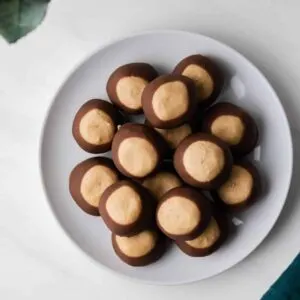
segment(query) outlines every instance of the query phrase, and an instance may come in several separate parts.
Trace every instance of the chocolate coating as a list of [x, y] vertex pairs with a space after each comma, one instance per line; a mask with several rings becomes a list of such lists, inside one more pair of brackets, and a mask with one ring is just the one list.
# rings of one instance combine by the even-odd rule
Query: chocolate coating
[[131, 257], [122, 252], [116, 240], [116, 235], [112, 233], [112, 242], [113, 248], [117, 256], [124, 262], [129, 265], [137, 267], [140, 266], [145, 266], [155, 262], [161, 258], [165, 252], [168, 246], [168, 241], [166, 237], [157, 230], [153, 229], [150, 230], [153, 231], [157, 234], [157, 238], [156, 243], [154, 247], [150, 252], [143, 256], [137, 257]]
[[[156, 170], [164, 155], [166, 150], [165, 143], [157, 132], [153, 129], [145, 125], [132, 123], [128, 123], [123, 125], [116, 134], [113, 141], [112, 146], [112, 157], [115, 164], [119, 171], [127, 177], [138, 178], [136, 179], [145, 177], [149, 175]], [[155, 150], [157, 154], [157, 161], [155, 165], [152, 170], [148, 170], [150, 171], [146, 174], [142, 175], [137, 175], [130, 173], [130, 170], [127, 170], [121, 163], [119, 155], [119, 150], [121, 143], [130, 138], [135, 138], [133, 137], [139, 138], [148, 142], [152, 145]], [[133, 158], [137, 159], [136, 155], [140, 153], [132, 153]]]
[[242, 210], [257, 201], [261, 193], [262, 189], [261, 180], [260, 175], [256, 167], [250, 162], [246, 160], [239, 160], [241, 161], [236, 161], [233, 166], [239, 166], [248, 171], [251, 176], [252, 176], [253, 182], [252, 188], [251, 191], [248, 196], [242, 201], [238, 203], [228, 204], [230, 203], [225, 203], [221, 197], [218, 192], [219, 190], [222, 186], [217, 190], [213, 191], [211, 191], [211, 195], [212, 197], [220, 206], [224, 211], [232, 211], [234, 212]]
[[218, 103], [211, 107], [206, 113], [203, 120], [203, 131], [212, 134], [212, 124], [218, 117], [223, 116], [234, 116], [240, 119], [244, 127], [244, 131], [242, 136], [240, 140], [237, 144], [228, 144], [234, 156], [239, 157], [244, 156], [251, 152], [254, 149], [258, 142], [259, 135], [257, 126], [254, 120], [248, 113], [238, 106], [234, 105], [234, 104], [222, 102], [223, 103]]
[[[233, 160], [231, 153], [227, 145], [223, 141], [216, 137], [205, 133], [198, 133], [190, 136], [183, 140], [182, 142], [176, 150], [174, 157], [174, 165], [177, 172], [180, 176], [187, 184], [200, 188], [209, 190], [217, 188], [227, 180], [230, 174]], [[222, 170], [212, 179], [208, 181], [199, 181], [188, 173], [183, 163], [183, 159], [185, 152], [191, 144], [198, 141], [207, 141], [218, 146], [222, 150], [224, 158], [224, 165]], [[196, 168], [197, 161], [195, 161], [195, 166]]]
[[216, 63], [209, 58], [200, 54], [196, 54], [185, 58], [181, 61], [178, 64], [175, 68], [173, 72], [174, 74], [178, 74], [182, 75], [188, 66], [195, 65], [200, 67], [206, 71], [212, 79], [213, 83], [213, 88], [212, 92], [208, 97], [204, 98], [200, 96], [199, 88], [196, 82], [197, 90], [197, 102], [201, 108], [205, 108], [211, 105], [217, 99], [221, 92], [223, 88], [224, 84], [224, 77], [221, 70]]
[[[107, 93], [111, 101], [117, 106], [124, 111], [129, 114], [138, 114], [142, 113], [142, 106], [133, 109], [125, 105], [120, 99], [117, 92], [117, 85], [119, 81], [123, 78], [128, 77], [133, 77], [140, 78], [146, 81], [146, 82], [150, 82], [155, 79], [158, 75], [157, 71], [149, 64], [145, 63], [138, 62], [136, 63], [131, 63], [118, 67], [110, 76], [108, 80], [106, 90], [107, 88]], [[134, 94], [136, 91], [133, 90], [132, 93]]]
[[[186, 187], [179, 187], [171, 190], [164, 195], [161, 199], [158, 205], [156, 213], [156, 221], [158, 226], [163, 233], [170, 238], [176, 240], [189, 240], [195, 238], [203, 232], [209, 223], [212, 215], [212, 209], [210, 201], [206, 197], [196, 190], [192, 188]], [[199, 222], [190, 232], [183, 234], [174, 234], [167, 232], [165, 228], [162, 226], [161, 221], [159, 217], [160, 210], [162, 206], [166, 202], [175, 197], [181, 197], [189, 200], [195, 204], [200, 213], [200, 218]]]
[[[196, 106], [196, 91], [195, 86], [192, 80], [184, 76], [171, 74], [169, 75], [164, 75], [160, 76], [147, 85], [142, 95], [142, 104], [144, 113], [146, 118], [153, 127], [165, 129], [177, 127], [189, 121], [194, 110]], [[156, 91], [165, 84], [179, 82], [183, 83], [187, 90], [187, 107], [186, 111], [177, 117], [171, 119], [163, 120], [157, 116], [153, 107], [153, 99]], [[164, 96], [167, 97], [167, 95]]]
[[[156, 202], [147, 190], [143, 187], [136, 183], [132, 181], [127, 180], [123, 180], [116, 183], [107, 188], [102, 195], [99, 205], [99, 212], [103, 219], [107, 227], [115, 234], [121, 236], [132, 236], [142, 231], [148, 227], [153, 224], [156, 206]], [[141, 204], [141, 210], [139, 215], [136, 220], [132, 223], [124, 225], [116, 222], [110, 215], [107, 209], [107, 203], [113, 193], [123, 187], [128, 187], [133, 190], [139, 195]], [[131, 199], [120, 199], [120, 204], [117, 209], [120, 210], [125, 207], [130, 205], [129, 201], [126, 206], [123, 202]]]
[[226, 214], [222, 213], [214, 208], [214, 211], [212, 216], [215, 220], [218, 226], [220, 231], [220, 235], [216, 241], [210, 246], [202, 248], [196, 248], [186, 242], [188, 241], [181, 241], [177, 240], [176, 243], [179, 248], [186, 254], [193, 257], [202, 257], [207, 256], [213, 253], [219, 249], [226, 240], [229, 234], [229, 220]]
[[117, 126], [123, 123], [124, 121], [122, 116], [112, 104], [106, 101], [99, 99], [92, 99], [83, 104], [80, 108], [76, 114], [73, 122], [72, 131], [73, 136], [76, 141], [81, 148], [87, 152], [96, 154], [99, 153], [103, 153], [109, 151], [111, 147], [112, 142], [112, 138], [107, 141], [97, 144], [92, 144], [85, 140], [80, 131], [80, 124], [84, 116], [89, 112], [95, 109], [101, 111], [107, 115], [111, 119], [112, 123], [110, 125], [112, 126], [111, 130], [113, 131], [112, 137], [117, 130]]
[[[99, 215], [98, 206], [94, 206], [87, 202], [83, 196], [81, 192], [81, 186], [82, 180], [84, 176], [89, 170], [95, 166], [103, 166], [109, 169], [116, 174], [116, 178], [119, 179], [119, 173], [115, 167], [111, 159], [104, 157], [94, 157], [86, 160], [78, 164], [72, 171], [69, 178], [69, 190], [72, 197], [76, 203], [81, 209], [87, 213], [95, 216]], [[100, 202], [100, 195], [99, 200]]]

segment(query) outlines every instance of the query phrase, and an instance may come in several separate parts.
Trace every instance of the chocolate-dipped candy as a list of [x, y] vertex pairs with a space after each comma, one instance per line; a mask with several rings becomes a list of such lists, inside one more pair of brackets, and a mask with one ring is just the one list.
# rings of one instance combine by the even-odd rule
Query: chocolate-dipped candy
[[220, 94], [224, 85], [224, 78], [222, 72], [219, 68], [217, 64], [209, 58], [199, 54], [197, 54], [185, 58], [177, 64], [173, 72], [174, 74], [178, 74], [183, 75], [193, 80], [196, 86], [197, 94], [197, 101], [200, 107], [207, 107], [211, 105], [217, 98]]
[[251, 163], [245, 160], [241, 161], [235, 162], [232, 168], [230, 176], [227, 181], [220, 186], [216, 191], [210, 192], [215, 201], [219, 203], [229, 210], [239, 210], [249, 205], [257, 200], [261, 191], [261, 182], [260, 177], [258, 171], [255, 166]]
[[130, 114], [138, 114], [142, 112], [141, 96], [143, 91], [148, 83], [155, 79], [158, 75], [157, 71], [150, 65], [146, 63], [132, 63], [121, 66], [114, 71], [110, 76], [107, 83], [107, 92], [110, 99], [114, 104], [126, 112]]
[[116, 183], [107, 188], [101, 197], [101, 200], [99, 206], [99, 212], [108, 228], [114, 233], [121, 236], [132, 236], [142, 231], [153, 223], [156, 205], [155, 201], [146, 189], [133, 181], [125, 180]]
[[186, 77], [179, 75], [174, 75], [163, 75], [157, 78], [147, 85], [142, 95], [142, 104], [144, 113], [146, 118], [153, 127], [165, 129], [177, 127], [189, 121], [190, 119], [196, 104], [195, 96], [196, 92], [195, 86], [192, 80]]
[[251, 152], [257, 144], [258, 140], [258, 128], [253, 118], [245, 111], [241, 108], [233, 104], [222, 102], [223, 103], [218, 103], [211, 107], [206, 113], [203, 120], [203, 130], [218, 137], [227, 143], [235, 156], [243, 156]]
[[115, 167], [111, 159], [103, 157], [95, 157], [86, 160], [78, 164], [72, 171], [69, 178], [69, 187], [70, 193], [75, 201], [79, 207], [87, 213], [93, 215], [99, 215], [98, 207], [99, 205], [100, 199], [104, 191], [111, 185], [117, 182], [119, 178], [119, 173]]
[[177, 174], [173, 166], [172, 162], [165, 161], [160, 167], [158, 171], [149, 176], [142, 180], [142, 185], [150, 191], [157, 201], [166, 193], [172, 189], [183, 185], [182, 181]]
[[124, 262], [129, 265], [134, 266], [145, 266], [155, 262], [164, 254], [167, 247], [167, 239], [157, 230], [153, 229], [149, 229], [141, 232], [136, 235], [129, 237], [119, 236], [115, 234], [112, 234], [112, 242], [113, 248], [117, 256]]
[[174, 160], [174, 165], [177, 172], [185, 182], [193, 186], [204, 189], [213, 189], [217, 188], [227, 180], [230, 174], [232, 165], [232, 155], [226, 143], [214, 136], [204, 133], [197, 133], [190, 136], [183, 140], [175, 151]]
[[193, 257], [201, 257], [209, 255], [213, 253], [218, 250], [228, 237], [229, 231], [229, 221], [227, 216], [224, 212], [216, 211], [215, 208], [209, 223], [205, 230], [198, 236], [195, 239], [183, 241], [183, 240], [175, 242], [181, 250], [186, 254]]
[[112, 104], [106, 101], [99, 99], [92, 99], [82, 105], [76, 114], [73, 122], [72, 133], [75, 140], [82, 149], [90, 153], [103, 153], [110, 150], [113, 138], [117, 130], [117, 126], [123, 122], [122, 116]]
[[156, 218], [157, 224], [163, 233], [172, 239], [179, 240], [185, 240], [194, 239], [203, 232], [208, 225], [211, 218], [211, 205], [208, 199], [195, 189], [186, 187], [179, 187], [171, 190], [162, 197], [158, 205], [156, 213]]
[[145, 125], [139, 124], [128, 123], [120, 127], [114, 138], [112, 145], [112, 157], [115, 164], [121, 173], [128, 177], [138, 178], [142, 178], [154, 172], [160, 163], [165, 152], [165, 143], [157, 132], [153, 129]]

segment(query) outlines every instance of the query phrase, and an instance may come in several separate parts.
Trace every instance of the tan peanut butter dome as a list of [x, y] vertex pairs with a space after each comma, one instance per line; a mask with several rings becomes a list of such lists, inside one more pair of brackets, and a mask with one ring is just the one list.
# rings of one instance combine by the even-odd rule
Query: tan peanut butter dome
[[160, 86], [157, 89], [154, 93], [152, 101], [152, 104], [155, 115], [162, 121], [167, 121], [175, 119], [183, 115], [187, 112], [189, 104], [189, 97], [188, 90], [186, 86], [183, 82], [179, 81], [170, 82], [164, 83]]
[[187, 148], [183, 156], [183, 165], [189, 175], [194, 178], [198, 181], [202, 182], [206, 182], [210, 181], [220, 174], [224, 167], [225, 161], [224, 153], [222, 149], [217, 145], [209, 141], [195, 141]]
[[198, 104], [202, 107], [207, 107], [213, 103], [217, 99], [221, 92], [223, 88], [224, 84], [224, 77], [218, 65], [212, 59], [202, 55], [196, 54], [185, 58], [178, 63], [173, 72], [175, 74], [180, 74], [192, 79], [196, 87], [196, 97]]
[[103, 111], [97, 109], [93, 109], [86, 113], [82, 118], [79, 125], [79, 131], [83, 139], [87, 142], [94, 145], [100, 145], [105, 144], [111, 142], [115, 132], [115, 125], [113, 121], [109, 115]]
[[131, 257], [141, 257], [146, 255], [151, 251], [153, 250], [156, 244], [157, 235], [156, 233], [152, 231], [147, 230], [131, 237], [126, 237], [116, 236], [116, 242], [121, 252], [125, 254], [126, 256]]
[[142, 108], [141, 99], [142, 93], [144, 89], [148, 83], [149, 82], [144, 79], [139, 77], [133, 76], [127, 76], [129, 77], [124, 77], [119, 80], [116, 87], [116, 92], [120, 102], [125, 106], [133, 110], [139, 110]]
[[174, 160], [174, 165], [178, 173], [184, 181], [191, 185], [206, 189], [211, 189], [220, 186], [229, 176], [232, 164], [232, 156], [226, 144], [221, 140], [211, 135], [200, 133], [190, 135], [190, 136], [183, 140], [183, 141], [175, 151]]
[[248, 199], [251, 194], [253, 187], [254, 182], [251, 174], [244, 168], [240, 166], [234, 165], [230, 176], [228, 180], [218, 189], [218, 193], [221, 199], [227, 204], [235, 204], [240, 203]]
[[188, 199], [183, 197], [175, 196], [170, 198], [161, 205], [157, 213], [157, 217], [161, 226], [164, 230], [170, 234], [175, 235], [180, 235], [189, 233], [195, 229], [198, 225], [200, 221], [201, 217], [201, 212], [195, 203]]
[[258, 129], [253, 118], [244, 110], [242, 108], [230, 103], [221, 102], [214, 105], [207, 110], [203, 118], [202, 125], [203, 131], [212, 134], [227, 143], [235, 157], [240, 157], [246, 155], [254, 149], [258, 141]]
[[183, 240], [177, 240], [176, 243], [181, 250], [188, 255], [194, 257], [203, 257], [211, 254], [220, 248], [220, 247], [225, 241], [228, 236], [230, 230], [229, 221], [227, 215], [222, 212], [216, 207], [214, 207], [212, 216], [207, 226], [203, 232], [199, 235], [193, 239]]
[[157, 209], [156, 216], [157, 224], [164, 233], [171, 238], [176, 239], [185, 239], [194, 238], [202, 232], [207, 226], [211, 216], [211, 210], [209, 200], [192, 188], [179, 187], [171, 190], [164, 195], [160, 201]]
[[114, 71], [110, 76], [107, 83], [107, 92], [110, 99], [113, 103], [121, 109], [130, 114], [137, 114], [142, 112], [142, 105], [141, 100], [143, 92], [148, 83], [155, 79], [158, 75], [157, 71], [150, 65], [146, 63], [130, 63], [125, 65], [121, 66]]
[[140, 232], [153, 223], [153, 221], [155, 210], [155, 201], [147, 190], [134, 181], [128, 180], [123, 180], [111, 185], [103, 194], [99, 206], [99, 211], [107, 227], [114, 233], [121, 236], [131, 236]]
[[146, 188], [154, 195], [157, 200], [161, 198], [165, 193], [174, 188], [178, 187], [182, 185], [182, 182], [175, 172], [165, 171], [160, 171], [147, 178], [143, 181], [142, 185]]
[[163, 129], [169, 129], [177, 127], [189, 121], [196, 105], [196, 91], [195, 86], [192, 80], [184, 76], [170, 74], [172, 75], [164, 75], [157, 78], [147, 85], [142, 96], [142, 104], [144, 113], [146, 118], [153, 127]]
[[212, 93], [214, 88], [214, 82], [210, 74], [203, 68], [195, 64], [189, 64], [184, 70], [182, 74], [190, 78], [195, 82], [197, 89], [197, 93], [200, 100], [201, 101], [205, 100], [206, 99], [211, 96]]
[[98, 207], [101, 196], [106, 189], [108, 187], [117, 181], [118, 177], [115, 171], [105, 166], [100, 165], [96, 165], [92, 167], [83, 175], [80, 186], [80, 191], [85, 201], [96, 208]]
[[76, 203], [86, 212], [93, 215], [99, 215], [98, 208], [100, 201], [102, 195], [107, 188], [119, 180], [119, 174], [114, 165], [111, 159], [103, 157], [94, 157], [86, 160], [77, 165], [72, 171], [70, 175], [69, 182], [69, 189], [72, 196]]
[[155, 262], [165, 253], [167, 242], [166, 238], [160, 233], [156, 230], [152, 229], [146, 229], [138, 233], [129, 237], [127, 236], [120, 236], [112, 233], [112, 244], [115, 252], [118, 257], [124, 262], [129, 265], [134, 266], [145, 266]]
[[79, 146], [86, 151], [92, 153], [102, 153], [110, 150], [113, 138], [117, 130], [117, 126], [123, 122], [122, 116], [113, 105], [106, 101], [99, 99], [92, 99], [81, 106], [81, 107], [76, 114], [73, 123], [72, 132], [75, 139]]
[[212, 134], [213, 134], [221, 139], [227, 143], [231, 145], [237, 145], [241, 140], [244, 134], [244, 129], [245, 131], [244, 125], [242, 121], [239, 117], [227, 115], [223, 115], [218, 117], [212, 122], [211, 128]]
[[140, 196], [132, 187], [128, 186], [121, 186], [120, 188], [115, 190], [108, 198], [106, 202], [106, 211], [113, 221], [117, 223], [122, 225], [126, 225], [131, 224], [137, 221], [137, 220], [141, 214], [142, 210], [142, 204]]
[[238, 160], [234, 163], [229, 177], [217, 190], [210, 192], [215, 201], [221, 203], [224, 209], [235, 210], [239, 210], [244, 208], [252, 203], [257, 200], [261, 192], [262, 188], [260, 176], [258, 171], [254, 165], [247, 160], [243, 159], [244, 160]]
[[152, 172], [158, 163], [158, 155], [157, 151], [151, 142], [145, 139], [138, 137], [130, 137], [123, 140], [120, 144], [118, 151], [118, 156], [120, 163], [125, 170], [129, 173], [134, 176], [139, 177], [143, 177]]
[[220, 229], [218, 224], [214, 218], [212, 218], [208, 226], [202, 234], [201, 234], [196, 238], [195, 239], [186, 241], [186, 243], [190, 246], [194, 248], [199, 248], [201, 249], [211, 247], [219, 239], [221, 234]]
[[142, 178], [152, 173], [156, 169], [162, 158], [165, 146], [164, 142], [158, 133], [153, 129], [145, 125], [129, 123], [122, 126], [116, 134], [112, 146], [112, 156], [115, 164], [119, 171], [125, 175], [125, 176], [137, 178]]

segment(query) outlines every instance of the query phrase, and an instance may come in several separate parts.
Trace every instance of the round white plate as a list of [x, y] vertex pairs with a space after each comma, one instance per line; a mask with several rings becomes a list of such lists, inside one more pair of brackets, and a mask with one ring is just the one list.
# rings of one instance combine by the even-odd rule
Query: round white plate
[[[157, 31], [133, 36], [106, 46], [85, 61], [73, 72], [62, 86], [53, 102], [46, 120], [41, 145], [41, 168], [43, 181], [47, 196], [54, 213], [61, 225], [74, 242], [86, 253], [100, 264], [118, 273], [153, 284], [180, 284], [200, 280], [217, 274], [235, 265], [252, 252], [269, 233], [283, 208], [289, 188], [292, 171], [292, 144], [289, 126], [284, 110], [276, 94], [266, 79], [246, 58], [227, 46], [215, 40], [198, 34], [176, 31]], [[223, 68], [227, 79], [226, 89], [220, 98], [228, 100], [247, 109], [258, 122], [260, 133], [260, 144], [253, 154], [266, 180], [264, 195], [261, 200], [242, 214], [237, 216], [237, 231], [227, 243], [217, 252], [206, 258], [190, 258], [179, 251], [175, 246], [158, 262], [147, 267], [135, 268], [126, 265], [115, 256], [110, 241], [110, 234], [99, 217], [89, 216], [79, 209], [70, 196], [68, 189], [68, 181], [69, 173], [76, 164], [91, 156], [79, 148], [72, 137], [71, 128], [74, 115], [80, 106], [86, 101], [92, 98], [108, 98], [106, 94], [106, 82], [111, 72], [120, 65], [131, 62], [140, 61], [151, 63], [162, 72], [170, 72], [181, 58], [196, 53], [212, 56]]]

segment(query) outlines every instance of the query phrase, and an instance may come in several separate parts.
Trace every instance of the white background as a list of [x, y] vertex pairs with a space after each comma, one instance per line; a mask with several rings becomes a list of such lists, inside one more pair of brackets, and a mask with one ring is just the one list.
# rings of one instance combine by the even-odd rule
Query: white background
[[218, 39], [235, 48], [256, 64], [273, 85], [285, 107], [292, 127], [296, 152], [300, 145], [300, 71], [300, 40], [299, 36], [300, 20], [300, 2], [296, 0], [184, 0], [107, 0], [54, 0], [43, 25], [23, 40], [12, 46], [0, 39], [0, 274], [0, 299], [6, 300], [25, 299], [73, 299], [128, 299], [132, 300], [173, 299], [230, 299], [257, 300], [263, 294], [297, 254], [300, 248], [300, 203], [299, 170], [300, 154], [295, 153], [295, 173], [291, 191], [283, 212], [273, 231], [260, 247], [244, 261], [223, 274], [195, 284], [175, 287], [149, 286], [123, 279], [101, 268], [81, 253], [65, 235], [50, 211], [41, 187], [38, 168], [38, 149], [42, 123], [51, 100], [59, 86], [75, 65], [100, 46], [117, 38], [144, 30], [159, 29], [181, 29], [202, 33]]

